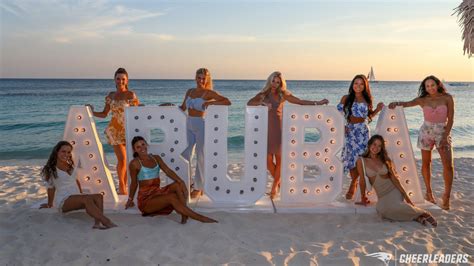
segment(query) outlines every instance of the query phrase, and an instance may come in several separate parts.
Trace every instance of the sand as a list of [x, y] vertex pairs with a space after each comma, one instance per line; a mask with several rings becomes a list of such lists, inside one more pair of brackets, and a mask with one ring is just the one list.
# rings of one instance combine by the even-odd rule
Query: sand
[[[382, 261], [365, 255], [377, 252], [386, 252], [398, 257], [401, 253], [456, 254], [469, 254], [472, 265], [474, 252], [473, 188], [474, 176], [473, 170], [474, 158], [456, 158], [455, 163], [456, 170], [450, 211], [439, 210], [434, 213], [439, 223], [438, 228], [426, 227], [414, 222], [391, 222], [382, 220], [374, 213], [369, 214], [249, 213], [238, 213], [216, 212], [206, 214], [218, 220], [219, 224], [204, 224], [191, 220], [185, 225], [178, 224], [180, 218], [177, 214], [155, 217], [143, 217], [137, 214], [112, 212], [107, 214], [119, 227], [108, 230], [92, 230], [92, 219], [83, 212], [60, 214], [54, 209], [34, 209], [30, 207], [46, 199], [46, 191], [39, 177], [42, 161], [0, 161], [0, 265], [63, 265], [67, 263], [73, 265], [155, 265], [159, 264], [200, 265], [230, 264], [271, 265], [385, 265]], [[433, 162], [433, 186], [436, 196], [441, 197], [443, 190], [440, 160], [436, 158]], [[394, 265], [395, 261], [391, 260], [389, 265]]]

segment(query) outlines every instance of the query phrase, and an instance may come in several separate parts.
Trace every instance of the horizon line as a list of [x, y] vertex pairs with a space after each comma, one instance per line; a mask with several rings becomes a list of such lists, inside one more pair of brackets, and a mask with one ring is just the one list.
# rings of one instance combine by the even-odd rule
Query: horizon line
[[[42, 78], [34, 77], [0, 77], [0, 80], [43, 80], [114, 80], [111, 78], [91, 78], [87, 77], [83, 78], [63, 77], [62, 78], [54, 77], [55, 78], [47, 77], [40, 77]], [[173, 81], [171, 80], [189, 81], [195, 79], [179, 78], [134, 78], [128, 80], [166, 80]], [[343, 79], [286, 79], [286, 81], [351, 81], [351, 79], [347, 80]], [[264, 81], [267, 79], [227, 79], [213, 79], [213, 81]], [[420, 82], [420, 80], [378, 80], [375, 82]], [[454, 81], [442, 81], [445, 85], [449, 82], [454, 83], [474, 83], [474, 81], [466, 81], [462, 80]], [[373, 81], [368, 83], [374, 83]]]

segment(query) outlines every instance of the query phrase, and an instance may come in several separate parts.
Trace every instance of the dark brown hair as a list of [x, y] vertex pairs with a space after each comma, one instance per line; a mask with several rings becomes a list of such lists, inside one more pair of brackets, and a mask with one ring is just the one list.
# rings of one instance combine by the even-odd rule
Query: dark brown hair
[[371, 122], [374, 111], [373, 110], [373, 101], [370, 89], [369, 83], [365, 75], [361, 74], [359, 74], [354, 77], [350, 85], [348, 95], [345, 101], [343, 109], [347, 120], [349, 123], [350, 117], [352, 114], [352, 106], [355, 100], [355, 92], [353, 88], [356, 79], [361, 79], [364, 83], [364, 91], [362, 91], [362, 94], [368, 106], [368, 121]]
[[[56, 179], [57, 177], [57, 172], [56, 168], [57, 160], [57, 155], [60, 149], [64, 146], [68, 146], [72, 149], [74, 148], [73, 147], [69, 142], [65, 141], [59, 141], [54, 147], [52, 151], [46, 164], [41, 171], [41, 176], [48, 182], [51, 177]], [[74, 167], [74, 163], [72, 159], [71, 158], [71, 163], [69, 167], [68, 171], [73, 169]]]
[[427, 93], [426, 88], [425, 82], [430, 79], [434, 81], [438, 87], [438, 93], [444, 94], [448, 94], [444, 85], [438, 78], [433, 75], [431, 75], [427, 77], [421, 82], [420, 88], [419, 86], [418, 97], [421, 98], [422, 98], [428, 95], [428, 91]]
[[385, 145], [385, 143], [384, 138], [380, 135], [375, 134], [371, 137], [368, 142], [367, 148], [366, 150], [361, 156], [365, 158], [368, 158], [370, 154], [370, 146], [377, 140], [381, 141], [381, 149], [378, 155], [378, 157], [386, 166], [388, 170], [391, 175], [396, 176], [395, 167], [392, 161], [388, 155]]
[[[143, 141], [147, 144], [146, 140], [141, 136], [136, 136], [132, 139], [131, 143], [132, 145], [132, 149], [134, 149], [134, 145], [139, 141]], [[134, 151], [133, 156], [135, 158], [139, 157], [138, 156], [138, 153]]]

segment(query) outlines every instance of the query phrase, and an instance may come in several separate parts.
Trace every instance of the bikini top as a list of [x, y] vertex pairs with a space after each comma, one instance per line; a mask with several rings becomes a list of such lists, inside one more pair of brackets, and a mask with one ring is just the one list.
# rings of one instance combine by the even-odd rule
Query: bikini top
[[[353, 102], [353, 104], [351, 108], [352, 112], [352, 116], [362, 118], [366, 118], [368, 115], [368, 105], [364, 102]], [[341, 103], [337, 105], [337, 108], [339, 111], [344, 113], [344, 104]]]
[[160, 168], [158, 163], [154, 157], [153, 155], [150, 155], [156, 163], [156, 166], [152, 168], [145, 167], [142, 163], [140, 159], [138, 159], [141, 165], [141, 168], [137, 176], [137, 178], [139, 181], [148, 180], [156, 178], [159, 178], [159, 174]]
[[192, 109], [203, 112], [204, 110], [204, 108], [202, 106], [205, 101], [203, 98], [206, 92], [200, 97], [192, 98], [188, 95], [185, 101], [185, 104], [188, 109]]
[[423, 108], [424, 120], [428, 122], [437, 123], [445, 123], [447, 119], [447, 115], [448, 111], [446, 105], [439, 105], [433, 108], [433, 107], [425, 105]]

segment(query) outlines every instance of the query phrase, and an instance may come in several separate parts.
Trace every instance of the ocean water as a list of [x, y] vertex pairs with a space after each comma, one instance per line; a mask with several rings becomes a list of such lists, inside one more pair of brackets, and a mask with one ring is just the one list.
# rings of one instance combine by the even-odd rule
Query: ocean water
[[[93, 104], [96, 110], [102, 110], [107, 92], [115, 90], [113, 80], [105, 79], [0, 79], [0, 160], [25, 159], [46, 159], [55, 143], [62, 138], [69, 107], [74, 105]], [[228, 147], [229, 153], [229, 162], [233, 163], [243, 161], [244, 137], [244, 109], [247, 101], [264, 86], [265, 80], [214, 80], [214, 88], [232, 101], [229, 111]], [[454, 147], [454, 156], [474, 158], [473, 125], [474, 112], [472, 103], [474, 83], [459, 83], [454, 86], [447, 85], [447, 89], [455, 97], [455, 117], [452, 132]], [[130, 80], [129, 87], [134, 90], [144, 105], [156, 105], [166, 102], [181, 104], [186, 90], [195, 86], [194, 80]], [[294, 95], [303, 99], [318, 100], [326, 98], [330, 101], [330, 105], [336, 105], [342, 96], [347, 93], [350, 81], [288, 81], [288, 87]], [[380, 82], [370, 84], [375, 103], [382, 101], [386, 104], [393, 101], [409, 101], [417, 96], [419, 82]], [[416, 158], [420, 158], [420, 153], [416, 146], [418, 130], [423, 121], [422, 110], [418, 107], [404, 109]], [[105, 119], [96, 118], [96, 125], [108, 159], [114, 161], [113, 148], [107, 144], [103, 132], [111, 116]], [[377, 121], [377, 116], [369, 126], [374, 131]]]

